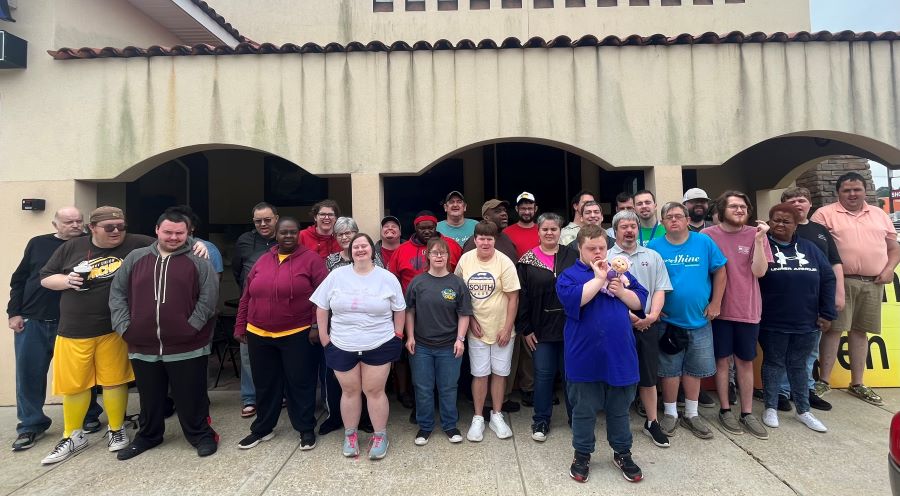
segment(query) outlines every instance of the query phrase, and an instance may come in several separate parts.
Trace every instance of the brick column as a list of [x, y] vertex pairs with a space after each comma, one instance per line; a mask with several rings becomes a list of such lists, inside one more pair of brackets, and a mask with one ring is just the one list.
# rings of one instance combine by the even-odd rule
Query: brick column
[[867, 159], [853, 156], [833, 156], [822, 161], [815, 167], [807, 171], [797, 178], [796, 183], [797, 187], [806, 187], [811, 191], [813, 209], [837, 201], [836, 184], [838, 177], [848, 172], [857, 172], [865, 178], [867, 191], [867, 202], [877, 206], [874, 184]]

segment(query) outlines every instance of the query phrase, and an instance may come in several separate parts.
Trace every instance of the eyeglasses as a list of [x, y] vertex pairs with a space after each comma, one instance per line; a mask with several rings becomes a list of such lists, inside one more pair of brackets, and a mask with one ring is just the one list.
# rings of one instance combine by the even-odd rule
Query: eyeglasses
[[676, 215], [668, 215], [664, 217], [665, 220], [670, 221], [681, 221], [687, 218], [686, 217], [685, 215], [678, 214]]
[[430, 251], [429, 254], [430, 255], [434, 257], [446, 257], [448, 254], [448, 252], [440, 251]]
[[732, 210], [748, 210], [748, 207], [745, 205], [729, 205], [725, 208]]
[[120, 232], [125, 232], [128, 226], [124, 223], [118, 223], [114, 224], [110, 224], [101, 226], [95, 226], [101, 228], [107, 233], [111, 233], [116, 230]]
[[318, 213], [317, 216], [323, 218], [332, 218], [337, 216], [333, 213]]
[[274, 220], [274, 218], [270, 217], [265, 217], [267, 218], [261, 218], [259, 219], [255, 218], [253, 219], [253, 223], [256, 225], [271, 224]]
[[345, 232], [337, 233], [334, 235], [337, 237], [351, 237], [357, 233], [354, 231], [343, 231]]

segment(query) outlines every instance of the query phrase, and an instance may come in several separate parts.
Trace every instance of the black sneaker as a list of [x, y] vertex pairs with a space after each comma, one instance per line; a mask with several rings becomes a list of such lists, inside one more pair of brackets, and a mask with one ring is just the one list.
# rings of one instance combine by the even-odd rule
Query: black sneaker
[[256, 434], [251, 432], [250, 434], [241, 440], [238, 444], [238, 448], [243, 449], [250, 449], [256, 447], [260, 442], [267, 441], [271, 440], [274, 436], [274, 432], [271, 432], [264, 436], [260, 436]]
[[520, 403], [512, 400], [507, 400], [509, 401], [504, 402], [501, 408], [503, 412], [514, 413], [520, 411], [521, 407]]
[[446, 436], [447, 434], [448, 440], [452, 443], [460, 443], [463, 441], [463, 437], [459, 429], [455, 428], [445, 431]]
[[538, 422], [532, 425], [532, 439], [539, 442], [543, 442], [546, 441], [549, 430], [549, 426], [544, 422]]
[[698, 397], [698, 406], [706, 408], [713, 408], [717, 406], [716, 402], [713, 399], [709, 394], [700, 389]]
[[199, 457], [206, 457], [216, 453], [217, 452], [218, 444], [214, 438], [205, 438], [200, 441], [196, 448], [197, 453]]
[[317, 443], [317, 439], [314, 431], [310, 430], [311, 431], [305, 431], [300, 433], [300, 443], [299, 450], [310, 450], [316, 447]]
[[641, 469], [633, 462], [630, 451], [625, 453], [614, 453], [613, 464], [615, 466], [621, 470], [624, 478], [630, 482], [638, 482], [643, 479]]
[[146, 451], [155, 447], [155, 445], [151, 445], [139, 438], [129, 444], [126, 448], [119, 450], [116, 454], [117, 460], [124, 461], [133, 458], [145, 452]]
[[521, 405], [528, 407], [534, 407], [534, 401], [533, 397], [534, 397], [533, 391], [521, 391]]
[[583, 483], [587, 482], [589, 478], [590, 466], [590, 459], [591, 455], [587, 453], [583, 453], [576, 451], [574, 457], [573, 461], [570, 467], [570, 477], [575, 481]]
[[737, 402], [737, 393], [736, 386], [735, 384], [730, 382], [728, 388], [728, 397], [730, 405], [735, 405]]
[[90, 434], [98, 432], [101, 430], [102, 426], [101, 422], [97, 419], [90, 420], [85, 420], [83, 424], [83, 429], [82, 429], [85, 434]]
[[810, 408], [825, 411], [829, 411], [832, 409], [832, 405], [827, 401], [816, 395], [814, 390], [809, 390], [809, 402]]
[[643, 432], [649, 437], [650, 437], [654, 444], [659, 447], [666, 448], [670, 446], [669, 438], [663, 431], [658, 421], [654, 420], [648, 424], [644, 422]]
[[780, 411], [788, 412], [792, 410], [790, 399], [786, 396], [779, 394], [778, 399], [777, 409]]
[[38, 433], [28, 432], [19, 434], [12, 445], [12, 451], [22, 451], [33, 447], [37, 441], [45, 436], [45, 432], [42, 431]]
[[430, 431], [426, 431], [419, 429], [414, 440], [415, 445], [419, 446], [423, 446], [427, 444], [431, 433]]

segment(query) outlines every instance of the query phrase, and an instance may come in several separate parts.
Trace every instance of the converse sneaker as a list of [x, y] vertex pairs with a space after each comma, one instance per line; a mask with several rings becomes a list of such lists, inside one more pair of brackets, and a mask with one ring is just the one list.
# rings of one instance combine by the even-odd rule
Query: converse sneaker
[[650, 422], [644, 422], [643, 432], [650, 438], [656, 446], [666, 448], [670, 446], [669, 438], [663, 431], [658, 421], [655, 420]]
[[763, 424], [771, 428], [778, 428], [780, 424], [779, 425], [779, 420], [777, 410], [772, 408], [767, 408], [764, 413], [762, 420]]
[[623, 453], [614, 453], [613, 465], [621, 470], [624, 478], [630, 482], [638, 482], [643, 479], [641, 469], [633, 462], [630, 451]]
[[802, 423], [812, 430], [818, 432], [823, 433], [828, 431], [825, 425], [820, 421], [810, 412], [805, 412], [805, 413], [797, 415], [797, 419]]
[[539, 422], [532, 425], [532, 439], [539, 442], [543, 442], [546, 441], [548, 432], [549, 430], [548, 425], [544, 422]]
[[270, 432], [270, 433], [264, 436], [260, 436], [252, 432], [251, 433], [240, 441], [239, 440], [238, 447], [240, 449], [250, 449], [256, 447], [260, 442], [267, 441], [271, 440], [274, 436], [274, 432]]
[[485, 427], [484, 426], [484, 417], [479, 415], [475, 415], [472, 420], [470, 428], [467, 434], [467, 439], [472, 442], [478, 442], [482, 441]]
[[373, 433], [373, 435], [370, 441], [370, 446], [368, 456], [370, 460], [374, 460], [381, 459], [385, 457], [389, 446], [389, 442], [385, 431]]
[[358, 432], [354, 429], [345, 429], [344, 440], [342, 451], [343, 456], [348, 457], [356, 457], [359, 455]]
[[44, 458], [41, 463], [47, 465], [60, 462], [84, 450], [88, 445], [88, 441], [82, 430], [75, 430], [69, 437], [61, 439], [51, 453]]
[[590, 468], [590, 459], [591, 455], [588, 453], [584, 453], [576, 451], [574, 457], [573, 461], [570, 467], [570, 477], [575, 481], [583, 483], [588, 481]]
[[462, 442], [463, 438], [458, 428], [454, 428], [449, 430], [445, 431], [449, 441], [454, 444]]
[[427, 444], [431, 433], [430, 431], [425, 431], [420, 429], [417, 433], [413, 443], [418, 446], [423, 446]]
[[119, 430], [111, 430], [109, 427], [106, 435], [108, 439], [107, 444], [110, 452], [115, 452], [126, 448], [129, 444], [129, 439], [124, 424]]
[[490, 429], [495, 432], [498, 438], [503, 439], [509, 438], [513, 435], [511, 430], [505, 421], [502, 412], [492, 412], [489, 424]]

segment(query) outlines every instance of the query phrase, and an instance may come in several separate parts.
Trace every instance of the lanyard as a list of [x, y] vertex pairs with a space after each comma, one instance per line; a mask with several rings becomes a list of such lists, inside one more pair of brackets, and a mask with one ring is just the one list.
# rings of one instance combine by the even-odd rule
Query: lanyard
[[[655, 233], [660, 223], [657, 221], [653, 228], [647, 241], [648, 242], [655, 239]], [[646, 244], [643, 238], [643, 227], [639, 227], [639, 241], [641, 245], [645, 247]]]

